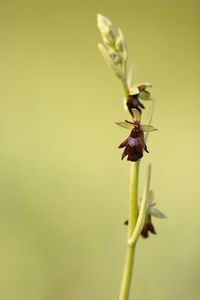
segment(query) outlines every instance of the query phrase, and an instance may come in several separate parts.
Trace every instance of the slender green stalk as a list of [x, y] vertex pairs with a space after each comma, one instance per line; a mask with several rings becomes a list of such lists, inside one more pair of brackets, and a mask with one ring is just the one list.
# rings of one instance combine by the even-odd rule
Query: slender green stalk
[[[130, 183], [130, 191], [129, 208], [128, 239], [128, 241], [131, 237], [135, 228], [137, 220], [138, 214], [138, 188], [139, 166], [139, 161], [135, 162], [132, 162], [131, 166]], [[119, 300], [128, 300], [131, 284], [132, 275], [133, 271], [134, 259], [135, 249], [136, 243], [134, 243], [131, 247], [127, 245], [126, 255], [125, 260], [123, 275], [122, 279], [120, 295]]]

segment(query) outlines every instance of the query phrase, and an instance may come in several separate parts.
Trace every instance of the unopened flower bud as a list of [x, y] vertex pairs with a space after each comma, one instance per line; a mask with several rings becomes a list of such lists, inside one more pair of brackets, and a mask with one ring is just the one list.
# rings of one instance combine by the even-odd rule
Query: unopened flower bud
[[112, 22], [106, 17], [100, 14], [97, 14], [97, 25], [101, 32], [101, 28], [104, 27], [110, 27], [112, 26]]
[[113, 47], [115, 44], [115, 33], [113, 29], [111, 29], [108, 31], [106, 30], [103, 34], [102, 32], [102, 37], [104, 44], [110, 47]]
[[115, 31], [110, 20], [106, 17], [100, 14], [98, 14], [97, 17], [97, 25], [102, 35], [102, 40], [103, 38], [104, 44], [105, 44], [112, 47], [113, 45], [114, 47], [116, 37], [115, 32]]
[[127, 60], [128, 54], [128, 50], [126, 41], [124, 37], [124, 35], [120, 28], [118, 28], [118, 38], [116, 40], [115, 45], [117, 50], [122, 53], [123, 59], [125, 61]]
[[109, 56], [112, 58], [113, 62], [117, 65], [121, 63], [122, 62], [120, 54], [113, 50], [114, 49], [109, 49], [108, 52]]
[[121, 37], [117, 37], [115, 44], [116, 50], [120, 52], [124, 51], [123, 50], [123, 42]]

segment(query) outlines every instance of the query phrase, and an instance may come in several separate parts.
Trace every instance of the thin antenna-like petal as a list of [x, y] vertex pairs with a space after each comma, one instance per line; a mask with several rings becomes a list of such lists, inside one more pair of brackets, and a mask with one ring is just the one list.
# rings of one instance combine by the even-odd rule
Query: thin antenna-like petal
[[[150, 111], [149, 109], [149, 114], [147, 119], [147, 123], [150, 125], [152, 121], [154, 110], [155, 106], [155, 102], [154, 99], [152, 99], [151, 104]], [[147, 139], [148, 139], [149, 132], [146, 132], [144, 137], [145, 143], [147, 143]]]

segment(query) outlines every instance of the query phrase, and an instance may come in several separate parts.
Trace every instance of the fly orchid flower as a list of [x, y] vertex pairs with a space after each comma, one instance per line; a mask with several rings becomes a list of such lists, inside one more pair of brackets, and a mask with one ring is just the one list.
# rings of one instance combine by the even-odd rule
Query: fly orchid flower
[[152, 222], [152, 216], [162, 219], [167, 217], [159, 210], [155, 207], [156, 203], [153, 202], [154, 198], [153, 192], [151, 189], [148, 194], [148, 203], [146, 211], [145, 222], [143, 228], [141, 232], [141, 234], [144, 238], [148, 238], [149, 234], [150, 231], [152, 234], [156, 234], [156, 232], [154, 226]]
[[124, 128], [131, 130], [131, 132], [128, 138], [122, 142], [119, 146], [119, 148], [125, 148], [121, 158], [123, 160], [125, 156], [127, 156], [127, 160], [130, 161], [137, 161], [143, 157], [143, 151], [144, 149], [147, 153], [148, 152], [147, 147], [145, 143], [144, 136], [144, 132], [149, 132], [157, 130], [152, 126], [150, 125], [141, 125], [140, 122], [140, 114], [137, 109], [132, 109], [133, 118], [133, 122], [132, 122], [125, 120], [125, 122], [117, 122], [116, 124]]
[[143, 108], [145, 108], [143, 104], [142, 105], [141, 100], [152, 100], [150, 93], [147, 89], [151, 87], [152, 87], [151, 83], [146, 83], [148, 82], [136, 84], [133, 83], [134, 78], [134, 74], [135, 68], [133, 64], [132, 64], [130, 68], [130, 69], [127, 81], [128, 91], [128, 96], [129, 97], [125, 98], [125, 109], [128, 109], [129, 113], [133, 116], [132, 109], [136, 109], [141, 113]]

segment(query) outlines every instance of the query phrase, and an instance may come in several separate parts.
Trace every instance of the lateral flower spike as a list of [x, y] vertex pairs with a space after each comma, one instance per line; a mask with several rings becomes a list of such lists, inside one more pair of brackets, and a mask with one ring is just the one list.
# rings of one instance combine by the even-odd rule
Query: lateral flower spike
[[150, 185], [151, 175], [151, 166], [149, 163], [147, 170], [147, 172], [145, 184], [141, 203], [138, 217], [136, 225], [133, 233], [131, 237], [128, 241], [128, 245], [131, 247], [132, 247], [139, 237], [141, 233], [145, 223], [147, 209], [148, 203], [148, 197]]
[[152, 222], [152, 216], [157, 217], [155, 218], [163, 219], [167, 217], [159, 210], [154, 206], [157, 204], [153, 203], [153, 191], [150, 190], [148, 194], [148, 204], [146, 212], [145, 222], [143, 228], [141, 232], [141, 234], [144, 238], [148, 238], [149, 234], [150, 231], [152, 234], [156, 234], [156, 232], [154, 226]]

